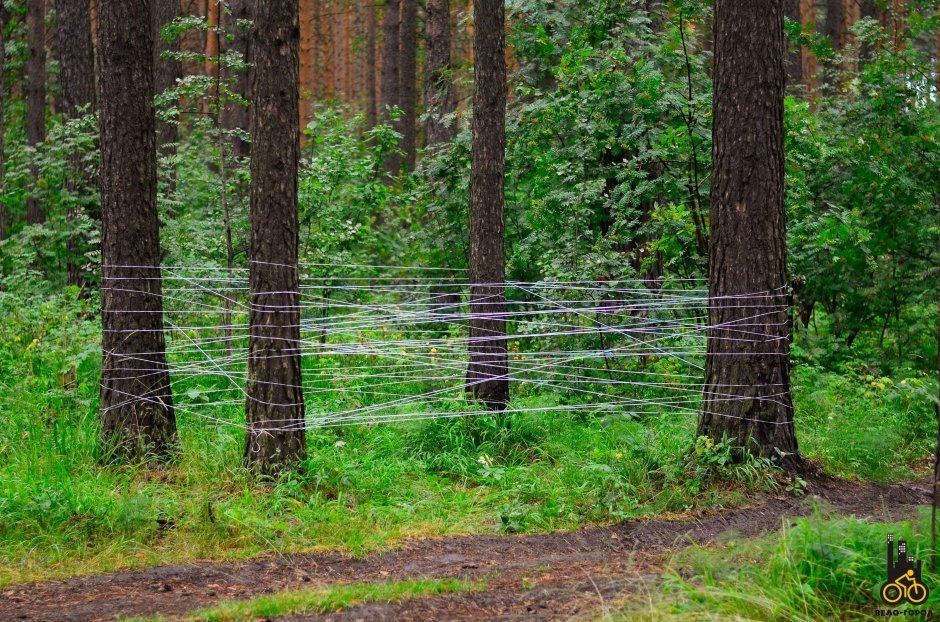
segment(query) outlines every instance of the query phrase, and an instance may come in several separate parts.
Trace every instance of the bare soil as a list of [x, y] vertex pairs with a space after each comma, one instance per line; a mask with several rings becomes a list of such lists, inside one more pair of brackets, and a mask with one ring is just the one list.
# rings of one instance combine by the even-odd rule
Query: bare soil
[[890, 520], [915, 517], [918, 506], [931, 502], [929, 480], [885, 486], [817, 477], [809, 479], [809, 495], [802, 497], [759, 495], [749, 507], [707, 512], [674, 520], [662, 519], [628, 522], [605, 527], [529, 535], [447, 537], [404, 541], [396, 551], [359, 558], [331, 553], [263, 557], [240, 562], [203, 562], [12, 586], [0, 593], [0, 620], [89, 622], [159, 614], [175, 620], [190, 611], [229, 599], [244, 599], [279, 591], [342, 583], [430, 578], [460, 578], [486, 581], [483, 590], [418, 598], [401, 603], [369, 603], [317, 616], [289, 616], [280, 620], [408, 621], [471, 620], [554, 620], [599, 616], [618, 595], [654, 588], [666, 555], [691, 543], [709, 543], [729, 531], [749, 538], [781, 527], [783, 521], [812, 512], [814, 500], [839, 514]]

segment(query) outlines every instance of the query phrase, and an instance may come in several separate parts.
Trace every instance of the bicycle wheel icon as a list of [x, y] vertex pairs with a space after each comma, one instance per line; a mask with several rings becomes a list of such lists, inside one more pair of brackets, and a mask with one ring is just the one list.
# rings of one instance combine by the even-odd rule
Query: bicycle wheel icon
[[927, 587], [917, 581], [908, 587], [907, 594], [907, 601], [915, 605], [923, 602], [927, 599], [928, 593]]
[[888, 604], [894, 604], [899, 602], [904, 595], [905, 592], [904, 587], [895, 582], [887, 583], [882, 587], [881, 596], [884, 602]]

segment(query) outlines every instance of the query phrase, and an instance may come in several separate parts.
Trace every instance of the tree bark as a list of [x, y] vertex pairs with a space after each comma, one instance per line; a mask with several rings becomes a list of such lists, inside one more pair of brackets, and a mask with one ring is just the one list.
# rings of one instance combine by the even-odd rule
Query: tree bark
[[[817, 59], [815, 53], [806, 45], [801, 46], [802, 74], [807, 94], [811, 102], [811, 106], [814, 106], [817, 88]], [[804, 31], [815, 32], [816, 22], [815, 0], [800, 0], [800, 7], [801, 25]]]
[[781, 0], [717, 0], [715, 6], [715, 83], [713, 107], [713, 174], [709, 260], [709, 321], [705, 387], [698, 433], [719, 442], [726, 436], [736, 445], [761, 456], [782, 458], [785, 465], [792, 466], [798, 459], [790, 393], [784, 195], [783, 112], [785, 51]]
[[[181, 63], [177, 60], [162, 57], [164, 52], [176, 52], [180, 47], [176, 40], [168, 43], [162, 39], [161, 32], [164, 26], [178, 17], [180, 13], [180, 7], [179, 0], [153, 0], [152, 15], [154, 79], [154, 93], [159, 94], [175, 86], [182, 73]], [[159, 155], [166, 157], [175, 154], [175, 145], [178, 140], [178, 127], [176, 123], [157, 119], [156, 127], [156, 143]]]
[[503, 0], [474, 0], [474, 28], [473, 51], [475, 61], [473, 102], [470, 228], [470, 245], [471, 311], [467, 389], [477, 399], [491, 409], [502, 410], [509, 402], [508, 358], [505, 320], [499, 316], [504, 310], [505, 291], [504, 173], [505, 149], [505, 113], [507, 98], [505, 55], [505, 24]]
[[417, 0], [401, 0], [402, 7], [399, 56], [400, 60], [401, 102], [402, 113], [400, 121], [400, 130], [402, 134], [402, 149], [404, 153], [404, 161], [407, 172], [413, 172], [416, 162], [416, 116], [417, 96], [416, 73], [417, 41], [416, 37], [417, 27]]
[[299, 112], [298, 91], [299, 69], [299, 21], [297, 0], [256, 0], [254, 7], [255, 26], [252, 35], [253, 64], [250, 75], [253, 104], [251, 110], [252, 149], [250, 215], [250, 335], [246, 415], [248, 427], [245, 450], [245, 459], [263, 473], [273, 473], [305, 457], [304, 404], [301, 373], [299, 292], [298, 273], [298, 202]]
[[[27, 27], [28, 50], [27, 73], [27, 141], [30, 146], [35, 148], [45, 141], [46, 60], [45, 37], [45, 0], [28, 0]], [[27, 199], [26, 218], [28, 224], [36, 224], [44, 222], [47, 216], [44, 208], [38, 197], [31, 191]], [[38, 185], [38, 169], [32, 165], [30, 175], [33, 188]]]
[[449, 0], [428, 0], [426, 7], [426, 37], [425, 70], [426, 81], [425, 88], [425, 107], [427, 111], [426, 132], [426, 140], [429, 153], [438, 146], [450, 141], [453, 136], [453, 128], [446, 125], [443, 119], [454, 111], [455, 106], [451, 72], [450, 39], [450, 11]]
[[[401, 104], [400, 85], [399, 28], [400, 0], [386, 0], [383, 19], [383, 60], [381, 94], [382, 95], [381, 110], [383, 122], [391, 123], [390, 109]], [[389, 177], [394, 178], [400, 174], [402, 159], [397, 151], [386, 157], [384, 164], [385, 171]]]
[[378, 106], [376, 88], [376, 12], [374, 0], [364, 0], [365, 4], [366, 29], [365, 46], [366, 61], [365, 65], [366, 113], [366, 121], [369, 128], [375, 127], [377, 120], [377, 110]]
[[844, 37], [843, 31], [844, 23], [843, 9], [844, 0], [826, 0], [825, 34], [829, 39], [833, 50], [841, 50], [843, 45]]
[[156, 198], [156, 168], [152, 22], [150, 0], [101, 0], [99, 6], [99, 47], [101, 54], [101, 92], [100, 113], [102, 228], [102, 318], [101, 439], [105, 451], [113, 450], [118, 456], [138, 458], [146, 454], [165, 455], [176, 443], [176, 425], [164, 345], [159, 232]]
[[[223, 16], [226, 32], [233, 36], [233, 40], [227, 43], [228, 49], [240, 54], [245, 62], [250, 62], [250, 29], [238, 27], [240, 21], [251, 20], [252, 16], [251, 10], [252, 0], [229, 0], [230, 14]], [[224, 128], [230, 130], [240, 129], [245, 133], [249, 132], [249, 108], [229, 101], [224, 108], [222, 122]], [[233, 89], [240, 96], [246, 100], [250, 100], [248, 71], [240, 71], [231, 76], [234, 80]], [[247, 157], [250, 153], [250, 141], [239, 138], [235, 138], [232, 145], [234, 154], [240, 157]]]

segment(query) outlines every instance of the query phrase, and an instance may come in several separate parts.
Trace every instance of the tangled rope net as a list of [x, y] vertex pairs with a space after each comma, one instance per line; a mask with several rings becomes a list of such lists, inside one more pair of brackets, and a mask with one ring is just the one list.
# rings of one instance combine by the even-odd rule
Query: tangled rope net
[[[704, 361], [709, 338], [761, 344], [779, 341], [781, 317], [786, 317], [787, 301], [785, 288], [709, 299], [704, 281], [675, 279], [509, 282], [498, 285], [506, 298], [499, 311], [475, 315], [469, 302], [470, 284], [464, 271], [378, 266], [353, 266], [362, 276], [347, 276], [351, 266], [301, 265], [298, 303], [300, 339], [289, 350], [301, 353], [305, 419], [266, 422], [269, 430], [369, 424], [488, 415], [494, 412], [466, 395], [469, 327], [472, 318], [498, 317], [506, 323], [505, 343], [512, 400], [503, 413], [563, 413], [635, 417], [664, 412], [698, 415], [703, 391]], [[219, 424], [243, 427], [249, 340], [249, 269], [165, 266], [161, 276], [167, 363], [177, 411]], [[709, 305], [730, 304], [748, 311], [739, 320], [710, 330], [707, 324]], [[712, 399], [742, 399], [736, 385], [712, 389]], [[162, 373], [167, 368], [140, 366], [149, 353], [140, 353], [128, 373]], [[113, 283], [127, 267], [112, 267], [102, 287], [118, 289]], [[789, 387], [771, 388], [762, 400], [784, 397]], [[265, 314], [283, 310], [266, 304]], [[146, 394], [126, 399], [149, 399]]]

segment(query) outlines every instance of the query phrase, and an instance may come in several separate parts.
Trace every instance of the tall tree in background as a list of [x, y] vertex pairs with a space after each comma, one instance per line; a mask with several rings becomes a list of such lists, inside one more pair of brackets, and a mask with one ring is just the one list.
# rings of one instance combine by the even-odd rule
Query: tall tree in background
[[[253, 0], [230, 0], [229, 5], [230, 12], [223, 15], [223, 24], [227, 33], [234, 38], [226, 44], [229, 50], [239, 53], [244, 61], [250, 62], [250, 29], [238, 26], [252, 19], [251, 7]], [[249, 132], [249, 115], [248, 108], [233, 102], [229, 102], [224, 109], [222, 121], [224, 128], [231, 130], [238, 129]], [[247, 71], [238, 71], [233, 77], [235, 81], [234, 86], [235, 93], [248, 101], [250, 97]], [[250, 142], [246, 140], [236, 139], [233, 144], [234, 154], [242, 157], [250, 155]]]
[[101, 437], [104, 448], [130, 458], [146, 454], [164, 455], [176, 444], [176, 423], [165, 356], [157, 204], [152, 18], [150, 0], [99, 0], [101, 190], [102, 212], [102, 320]]
[[[76, 118], [83, 107], [93, 107], [95, 102], [94, 63], [94, 53], [92, 45], [90, 4], [88, 0], [56, 0], [58, 50], [60, 55], [60, 92], [66, 118]], [[85, 177], [80, 153], [72, 153], [70, 157], [70, 164], [65, 183], [70, 195], [74, 195], [82, 189]], [[68, 241], [67, 282], [71, 285], [81, 285], [84, 280], [77, 257], [77, 241], [73, 234]], [[73, 200], [68, 207], [67, 217], [71, 222], [77, 217], [79, 212]]]
[[[401, 105], [400, 82], [399, 29], [400, 4], [401, 0], [385, 0], [383, 23], [383, 51], [381, 83], [381, 112], [383, 121], [387, 123], [391, 121], [390, 109]], [[402, 161], [399, 153], [395, 152], [388, 155], [385, 160], [384, 167], [389, 177], [395, 177], [399, 175]]]
[[426, 143], [429, 151], [440, 144], [448, 142], [453, 137], [453, 129], [445, 124], [443, 118], [454, 111], [455, 106], [451, 72], [450, 39], [450, 13], [449, 0], [428, 0], [426, 7], [425, 95], [425, 107], [427, 111], [426, 132]]
[[[789, 51], [786, 58], [786, 64], [787, 86], [794, 87], [802, 85], [804, 80], [803, 73], [801, 47], [790, 42], [788, 46]], [[802, 0], [783, 0], [785, 17], [798, 24], [802, 24], [801, 15], [801, 8]]]
[[[5, 47], [6, 43], [5, 32], [7, 21], [7, 12], [4, 3], [0, 1], [0, 196], [5, 196], [5, 123], [4, 119], [6, 99], [6, 83], [5, 76], [6, 62]], [[4, 202], [0, 199], [0, 241], [6, 238], [6, 207]]]
[[505, 320], [498, 315], [504, 311], [505, 251], [504, 200], [505, 125], [507, 94], [505, 55], [504, 8], [503, 0], [474, 0], [474, 88], [473, 99], [470, 228], [470, 248], [471, 310], [467, 388], [474, 397], [493, 409], [503, 409], [509, 401], [508, 360]]
[[414, 170], [416, 161], [416, 128], [417, 90], [416, 79], [417, 45], [417, 0], [401, 0], [401, 17], [399, 50], [400, 66], [400, 85], [401, 107], [402, 112], [399, 125], [402, 136], [401, 145], [404, 156], [406, 170], [410, 172]]
[[[30, 146], [35, 147], [45, 141], [46, 59], [44, 20], [45, 16], [45, 0], [28, 0], [27, 17], [28, 40], [27, 81], [27, 141]], [[36, 224], [46, 221], [46, 213], [38, 198], [31, 192], [27, 199], [26, 210], [27, 223]], [[39, 174], [36, 167], [31, 167], [31, 175], [34, 188]]]
[[698, 433], [720, 442], [725, 434], [738, 446], [768, 457], [783, 455], [792, 466], [797, 459], [797, 443], [794, 431], [790, 393], [784, 194], [783, 115], [785, 49], [782, 0], [717, 0], [715, 4], [715, 56], [713, 116], [713, 173], [709, 259], [709, 321], [705, 387]]
[[370, 129], [375, 126], [378, 118], [377, 111], [378, 107], [376, 83], [376, 10], [374, 0], [363, 0], [365, 4], [366, 33], [365, 38], [365, 63], [366, 117], [367, 125]]
[[[161, 35], [162, 28], [180, 15], [180, 7], [179, 0], [152, 0], [153, 63], [154, 71], [154, 94], [159, 94], [176, 85], [177, 80], [181, 77], [181, 65], [179, 60], [163, 57], [164, 52], [177, 52], [179, 45], [175, 38], [172, 42], [165, 42]], [[162, 156], [172, 155], [175, 151], [175, 145], [178, 140], [178, 129], [176, 124], [169, 121], [158, 120], [156, 124], [156, 144]]]
[[298, 4], [296, 0], [255, 0], [251, 48], [253, 64], [250, 73], [252, 98], [251, 115], [252, 148], [250, 214], [250, 331], [246, 415], [248, 427], [245, 450], [245, 458], [263, 473], [270, 473], [305, 457], [304, 404], [301, 373], [298, 256], [299, 58], [299, 27]]

